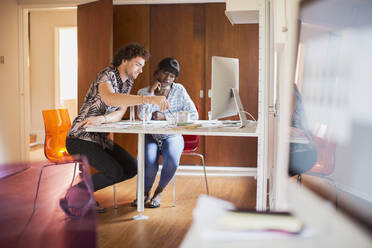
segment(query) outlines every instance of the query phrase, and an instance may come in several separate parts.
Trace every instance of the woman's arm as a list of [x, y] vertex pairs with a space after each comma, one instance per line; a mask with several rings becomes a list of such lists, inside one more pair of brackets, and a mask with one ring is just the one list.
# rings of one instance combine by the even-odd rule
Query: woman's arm
[[113, 87], [108, 82], [104, 82], [99, 84], [98, 88], [98, 92], [102, 100], [106, 105], [111, 106], [131, 106], [143, 104], [155, 104], [159, 106], [161, 110], [169, 109], [169, 105], [168, 102], [164, 96], [141, 96], [125, 94], [115, 93]]
[[190, 119], [193, 120], [198, 120], [199, 116], [196, 107], [191, 98], [187, 92], [185, 88], [183, 90], [183, 100], [182, 98], [183, 104], [183, 110], [189, 112], [190, 114]]

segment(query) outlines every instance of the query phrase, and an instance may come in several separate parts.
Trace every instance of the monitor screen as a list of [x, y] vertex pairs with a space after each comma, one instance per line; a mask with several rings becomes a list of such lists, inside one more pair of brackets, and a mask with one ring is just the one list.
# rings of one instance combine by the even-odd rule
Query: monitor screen
[[372, 89], [371, 79], [372, 39], [372, 0], [307, 0], [300, 3], [299, 22], [299, 31], [295, 83], [298, 90], [303, 111], [303, 121], [313, 137], [313, 143], [317, 150], [316, 160], [313, 167], [304, 174], [303, 181], [308, 180], [310, 189], [319, 193], [321, 189], [311, 184], [316, 178], [320, 178], [328, 182], [330, 191], [328, 197], [337, 201], [338, 207], [344, 210], [371, 228], [372, 224], [372, 147], [372, 99], [371, 95]]
[[238, 114], [237, 109], [232, 91], [233, 88], [238, 91], [239, 87], [239, 59], [235, 58], [228, 58], [224, 57], [212, 56], [212, 61], [211, 92], [211, 119], [218, 119], [231, 116]]

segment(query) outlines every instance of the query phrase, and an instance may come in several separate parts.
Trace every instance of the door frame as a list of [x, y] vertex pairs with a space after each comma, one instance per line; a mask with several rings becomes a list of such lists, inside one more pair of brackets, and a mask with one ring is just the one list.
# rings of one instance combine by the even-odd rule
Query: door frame
[[[77, 8], [78, 4], [56, 3], [57, 4], [34, 4], [18, 5], [18, 55], [19, 97], [19, 113], [20, 119], [19, 132], [20, 134], [19, 145], [21, 156], [20, 155], [21, 161], [29, 161], [30, 144], [29, 140], [30, 126], [30, 111], [29, 107], [30, 101], [30, 76], [29, 43], [29, 19], [28, 17], [31, 10], [46, 10], [72, 8]], [[96, 0], [82, 0], [79, 4], [83, 4], [98, 1]]]

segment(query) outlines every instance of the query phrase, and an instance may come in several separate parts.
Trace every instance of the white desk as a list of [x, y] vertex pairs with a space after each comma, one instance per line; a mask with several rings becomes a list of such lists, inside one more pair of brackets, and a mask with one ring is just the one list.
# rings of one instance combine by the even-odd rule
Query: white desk
[[[120, 121], [122, 122], [109, 123], [98, 126], [88, 126], [86, 130], [89, 132], [102, 132], [125, 133], [138, 133], [138, 164], [137, 187], [137, 197], [138, 201], [137, 208], [139, 215], [134, 217], [136, 219], [148, 218], [142, 215], [144, 208], [143, 197], [144, 199], [144, 148], [145, 150], [144, 137], [145, 134], [182, 134], [212, 136], [225, 136], [248, 137], [258, 137], [258, 133], [256, 131], [257, 127], [257, 123], [249, 123], [245, 128], [231, 127], [215, 127], [208, 125], [209, 121], [197, 121], [204, 126], [193, 129], [189, 129], [186, 127], [171, 127], [164, 121], [152, 121], [148, 124], [144, 125], [140, 122]], [[257, 195], [263, 197], [264, 197], [266, 193], [262, 184], [263, 184], [265, 180], [260, 180], [259, 176], [257, 176]], [[261, 201], [258, 201], [256, 205], [256, 209], [261, 209], [265, 206], [261, 206]]]
[[238, 247], [266, 248], [270, 247], [283, 248], [295, 248], [302, 247], [307, 248], [322, 247], [337, 247], [372, 248], [372, 237], [369, 232], [345, 215], [341, 211], [337, 211], [330, 203], [320, 198], [303, 186], [298, 185], [296, 182], [288, 181], [288, 198], [289, 210], [295, 214], [304, 222], [305, 228], [303, 232], [298, 235], [288, 235], [279, 233], [267, 232], [257, 232], [220, 230], [217, 229], [208, 222], [209, 217], [201, 219], [195, 219], [195, 215], [193, 222], [180, 247], [185, 248], [203, 247], [208, 248], [229, 247], [240, 248]]

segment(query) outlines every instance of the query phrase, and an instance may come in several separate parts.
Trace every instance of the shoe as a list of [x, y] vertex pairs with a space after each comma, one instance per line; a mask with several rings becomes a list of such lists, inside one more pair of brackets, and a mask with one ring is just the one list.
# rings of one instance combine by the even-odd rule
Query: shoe
[[161, 204], [162, 189], [161, 191], [156, 190], [154, 194], [154, 195], [149, 203], [145, 205], [145, 207], [150, 208], [159, 208]]
[[[150, 199], [149, 194], [147, 196], [145, 193], [144, 198], [144, 204], [146, 204], [149, 200]], [[136, 200], [133, 200], [132, 204], [131, 202], [131, 207], [137, 207], [137, 199], [135, 199]]]
[[152, 199], [152, 200], [144, 206], [147, 208], [159, 208], [160, 206], [160, 201], [159, 201]]
[[64, 198], [60, 199], [59, 205], [66, 215], [73, 218], [79, 218], [85, 216], [88, 211], [89, 211], [92, 201], [92, 197], [88, 190], [85, 188], [79, 187], [76, 185], [68, 189]]
[[99, 213], [105, 213], [106, 212], [106, 208], [101, 205], [96, 201], [96, 212]]

